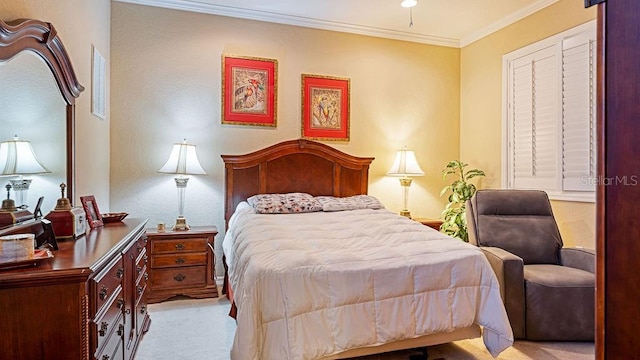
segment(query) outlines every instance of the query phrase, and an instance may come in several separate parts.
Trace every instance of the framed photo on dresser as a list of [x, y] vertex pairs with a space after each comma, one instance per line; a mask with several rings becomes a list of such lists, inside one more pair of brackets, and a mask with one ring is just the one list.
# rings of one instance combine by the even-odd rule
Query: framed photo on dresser
[[349, 141], [350, 131], [350, 79], [328, 76], [306, 74], [302, 74], [302, 84], [301, 88], [302, 100], [302, 138], [314, 140]]
[[99, 211], [97, 203], [93, 195], [86, 196], [81, 196], [80, 199], [86, 215], [87, 222], [91, 229], [102, 226], [104, 225], [100, 211]]
[[222, 123], [224, 124], [277, 127], [277, 60], [264, 58], [228, 55], [222, 54]]

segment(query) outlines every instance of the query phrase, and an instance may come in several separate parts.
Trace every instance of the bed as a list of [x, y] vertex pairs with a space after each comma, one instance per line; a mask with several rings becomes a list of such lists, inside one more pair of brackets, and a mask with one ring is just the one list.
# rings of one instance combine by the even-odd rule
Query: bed
[[347, 198], [367, 194], [369, 166], [373, 158], [355, 157], [320, 143], [301, 139], [283, 142], [246, 155], [222, 155], [225, 165], [225, 217], [228, 227], [223, 244], [225, 267], [225, 285], [222, 291], [230, 297], [237, 328], [231, 354], [232, 360], [341, 359], [396, 350], [421, 347], [481, 336], [492, 355], [496, 356], [513, 343], [513, 335], [503, 306], [497, 281], [483, 254], [478, 249], [382, 208], [362, 208], [344, 211], [323, 211], [298, 214], [257, 214], [246, 200], [257, 194], [305, 193], [315, 197], [324, 196]]

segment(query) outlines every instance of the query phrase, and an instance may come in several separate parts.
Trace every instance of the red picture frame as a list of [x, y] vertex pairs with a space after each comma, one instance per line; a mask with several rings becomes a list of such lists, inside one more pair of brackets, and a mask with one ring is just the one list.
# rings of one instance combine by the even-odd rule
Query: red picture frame
[[222, 123], [224, 124], [277, 127], [277, 60], [264, 58], [229, 55], [222, 54]]
[[345, 141], [350, 141], [350, 79], [337, 77], [307, 74], [302, 74], [302, 138], [314, 140]]
[[93, 195], [89, 195], [87, 196], [81, 196], [80, 199], [86, 215], [87, 222], [92, 230], [97, 227], [100, 227], [104, 225], [97, 203]]

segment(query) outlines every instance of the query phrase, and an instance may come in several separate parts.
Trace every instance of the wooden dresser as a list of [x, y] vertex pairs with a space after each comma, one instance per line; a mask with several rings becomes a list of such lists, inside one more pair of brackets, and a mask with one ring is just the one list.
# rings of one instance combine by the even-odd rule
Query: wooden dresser
[[204, 298], [217, 297], [218, 293], [214, 273], [215, 265], [214, 240], [218, 229], [214, 226], [193, 226], [189, 231], [174, 231], [158, 232], [153, 229], [147, 229], [148, 245], [148, 251], [150, 258], [150, 280], [148, 296], [148, 302], [153, 303], [162, 301], [177, 295], [183, 295], [196, 298]]
[[150, 323], [146, 305], [147, 263], [145, 228], [146, 219], [128, 219], [123, 222], [110, 224], [95, 229], [75, 240], [58, 241], [59, 250], [53, 251], [54, 258], [45, 260], [36, 267], [6, 270], [0, 270], [0, 357], [8, 359], [89, 359], [108, 360], [119, 359], [132, 360], [138, 344]]

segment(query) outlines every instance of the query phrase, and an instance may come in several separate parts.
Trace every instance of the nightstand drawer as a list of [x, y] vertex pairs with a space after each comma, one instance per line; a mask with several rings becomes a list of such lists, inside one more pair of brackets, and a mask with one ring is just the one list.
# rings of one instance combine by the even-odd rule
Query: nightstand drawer
[[206, 266], [195, 266], [191, 267], [174, 268], [160, 269], [154, 269], [151, 276], [151, 285], [153, 289], [172, 288], [178, 288], [204, 286], [206, 285]]
[[215, 280], [215, 261], [214, 244], [217, 231], [216, 226], [192, 226], [190, 230], [184, 231], [168, 231], [158, 232], [153, 229], [148, 229], [146, 233], [148, 239], [147, 246], [147, 254], [150, 260], [145, 269], [149, 275], [145, 295], [148, 304], [159, 302], [175, 296], [182, 295], [197, 298], [206, 298], [218, 296]]
[[206, 265], [207, 261], [207, 255], [206, 251], [201, 253], [189, 253], [170, 255], [157, 255], [151, 258], [151, 267], [156, 268], [165, 267], [169, 267], [201, 265]]
[[205, 237], [198, 238], [178, 239], [168, 239], [160, 241], [152, 241], [151, 246], [151, 252], [154, 254], [164, 253], [187, 252], [201, 252], [206, 250], [207, 244], [207, 238]]

